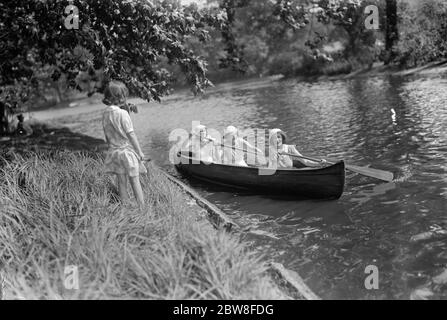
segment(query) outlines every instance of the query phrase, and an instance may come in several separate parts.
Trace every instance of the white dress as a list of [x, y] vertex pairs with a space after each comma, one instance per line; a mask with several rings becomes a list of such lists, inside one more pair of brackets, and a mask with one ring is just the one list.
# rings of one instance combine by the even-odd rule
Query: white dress
[[291, 157], [289, 155], [281, 154], [279, 153], [292, 153], [293, 151], [293, 146], [292, 145], [288, 145], [282, 144], [278, 151], [278, 152], [272, 147], [269, 148], [269, 167], [272, 168], [292, 168], [293, 166], [293, 161]]
[[[182, 151], [188, 152], [192, 152], [194, 159], [199, 160], [207, 164], [210, 163], [219, 163], [221, 158], [216, 146], [212, 141], [204, 142], [200, 140], [200, 138], [194, 136], [187, 140], [181, 148]], [[205, 138], [210, 140], [210, 137]]]
[[103, 129], [109, 148], [106, 154], [105, 163], [106, 172], [118, 174], [126, 174], [132, 177], [137, 176], [141, 173], [146, 173], [147, 171], [143, 163], [139, 161], [137, 154], [133, 148], [127, 136], [127, 134], [134, 131], [131, 119], [127, 111], [123, 110], [116, 106], [109, 106], [104, 111], [102, 119]]
[[[223, 154], [223, 163], [226, 164], [240, 166], [248, 166], [244, 159], [244, 153], [243, 149], [244, 145], [242, 139], [238, 137], [234, 139], [234, 146], [232, 142], [233, 141], [224, 141]], [[229, 140], [231, 139], [227, 139], [225, 140]]]

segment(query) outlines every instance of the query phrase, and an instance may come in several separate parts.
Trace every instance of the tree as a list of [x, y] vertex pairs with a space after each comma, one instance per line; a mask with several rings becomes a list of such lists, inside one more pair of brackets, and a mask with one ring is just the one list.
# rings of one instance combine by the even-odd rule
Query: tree
[[[200, 8], [194, 5], [182, 6], [179, 0], [76, 0], [70, 1], [78, 9], [79, 28], [67, 29], [65, 23], [68, 15], [65, 11], [69, 1], [54, 0], [18, 0], [0, 2], [0, 101], [4, 110], [27, 107], [38, 90], [43, 74], [49, 74], [54, 81], [64, 78], [70, 88], [82, 89], [87, 86], [79, 85], [80, 74], [95, 74], [97, 70], [103, 70], [104, 78], [121, 80], [128, 86], [132, 94], [147, 100], [158, 100], [168, 93], [173, 80], [172, 70], [180, 70], [195, 92], [200, 92], [211, 84], [206, 75], [207, 67], [206, 61], [187, 45], [188, 41], [195, 39], [195, 44], [208, 42], [211, 32], [220, 32], [225, 54], [220, 59], [220, 68], [232, 67], [243, 72], [247, 66], [243, 54], [248, 54], [256, 64], [262, 66], [270, 52], [278, 52], [289, 46], [281, 40], [286, 36], [292, 39], [296, 31], [304, 28], [312, 18], [311, 9], [317, 10], [322, 17], [327, 16], [340, 22], [349, 18], [345, 10], [346, 4], [357, 4], [360, 0], [218, 0], [216, 6]], [[242, 29], [247, 37], [252, 31], [257, 33], [251, 41], [245, 41], [248, 37], [238, 39], [237, 34]], [[258, 56], [257, 45], [263, 48]], [[177, 68], [165, 68], [166, 64]]]
[[272, 60], [285, 53], [297, 56], [296, 52], [292, 52], [290, 47], [304, 28], [309, 22], [310, 13], [308, 9], [313, 5], [311, 0], [237, 0], [209, 0], [207, 4], [218, 5], [227, 12], [229, 22], [227, 32], [223, 34], [222, 41], [225, 45], [226, 57], [231, 57], [232, 61], [228, 59], [221, 59], [221, 68], [227, 68], [230, 64], [236, 71], [245, 75], [262, 74], [269, 72]]
[[376, 5], [380, 8], [380, 0], [374, 0], [366, 1], [358, 0], [323, 0], [318, 3], [321, 9], [318, 12], [318, 19], [326, 23], [332, 23], [336, 26], [343, 28], [347, 35], [347, 44], [345, 50], [345, 56], [346, 58], [364, 54], [364, 49], [372, 48], [375, 43], [376, 37], [373, 30], [367, 30], [365, 27], [365, 19], [366, 17], [364, 11], [366, 6], [371, 4]]
[[412, 7], [400, 2], [399, 11], [399, 24], [400, 34], [397, 42], [393, 49], [394, 58], [393, 62], [397, 62], [400, 66], [407, 67], [413, 67], [431, 62], [445, 59], [447, 56], [447, 3], [442, 0], [426, 0], [417, 6]]
[[[312, 2], [311, 0], [266, 0], [262, 1], [256, 0], [222, 0], [218, 1], [218, 5], [227, 13], [228, 23], [222, 33], [223, 39], [226, 45], [227, 59], [222, 59], [220, 67], [225, 68], [231, 65], [237, 70], [241, 72], [245, 72], [249, 66], [245, 58], [247, 51], [253, 57], [254, 48], [245, 48], [251, 45], [260, 45], [263, 49], [271, 44], [272, 40], [279, 44], [286, 32], [291, 29], [296, 31], [304, 27], [309, 21], [309, 13], [307, 9]], [[262, 59], [255, 58], [259, 64]]]
[[189, 37], [196, 37], [201, 41], [206, 41], [208, 37], [207, 25], [219, 29], [224, 29], [227, 21], [226, 13], [219, 9], [198, 9], [193, 6], [185, 7], [179, 6], [178, 1], [118, 0], [110, 0], [72, 1], [79, 11], [79, 29], [67, 30], [64, 23], [67, 18], [65, 11], [68, 2], [56, 0], [20, 0], [16, 1], [0, 2], [0, 100], [7, 109], [15, 109], [25, 106], [38, 86], [38, 75], [41, 70], [51, 68], [51, 78], [56, 81], [65, 74], [69, 87], [77, 88], [76, 78], [80, 73], [102, 68], [106, 78], [122, 80], [129, 88], [131, 93], [147, 100], [159, 100], [163, 95], [167, 94], [172, 75], [165, 69], [159, 68], [158, 63], [162, 57], [172, 64], [178, 65], [195, 92], [199, 92], [211, 84], [206, 77], [206, 63], [193, 52], [184, 46], [184, 38]]

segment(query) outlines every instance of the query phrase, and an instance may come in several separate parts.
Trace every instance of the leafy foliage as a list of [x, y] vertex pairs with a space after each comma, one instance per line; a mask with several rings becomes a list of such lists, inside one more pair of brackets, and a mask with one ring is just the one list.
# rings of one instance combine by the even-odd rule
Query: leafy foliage
[[[236, 71], [245, 72], [250, 68], [255, 70], [266, 61], [269, 48], [277, 47], [278, 43], [285, 40], [286, 32], [299, 30], [306, 26], [309, 22], [309, 11], [307, 10], [311, 3], [309, 0], [300, 0], [286, 1], [282, 0], [270, 1], [238, 0], [222, 0], [218, 1], [209, 1], [216, 3], [227, 13], [228, 23], [222, 33], [223, 42], [225, 43], [226, 59], [221, 59], [220, 67], [225, 68], [232, 66]], [[260, 48], [259, 55], [255, 53]]]
[[412, 67], [447, 57], [447, 5], [444, 1], [438, 0], [429, 0], [419, 5], [419, 7], [412, 9], [407, 6], [401, 6], [401, 32], [399, 41], [395, 48], [396, 54], [395, 61], [402, 66], [407, 67]]
[[[335, 1], [329, 0], [323, 0], [319, 2], [321, 10], [318, 11], [318, 20], [325, 22], [330, 22], [337, 26], [341, 27], [346, 32], [347, 43], [345, 51], [345, 56], [346, 58], [354, 56], [360, 53], [363, 54], [365, 49], [374, 47], [376, 36], [374, 30], [366, 30], [365, 25], [365, 17], [364, 10], [367, 5], [375, 5], [379, 8], [383, 7], [382, 1], [340, 0]], [[383, 14], [379, 14], [379, 16], [384, 16]]]
[[[308, 1], [304, 0], [286, 1], [232, 1], [238, 4], [235, 8], [232, 20], [233, 41], [239, 49], [238, 56], [245, 60], [248, 74], [273, 74], [280, 73], [291, 76], [296, 75], [311, 75], [325, 73], [327, 66], [331, 74], [337, 70], [344, 72], [363, 65], [371, 65], [379, 56], [376, 46], [377, 32], [365, 29], [364, 23], [366, 16], [363, 11], [367, 4], [375, 4], [383, 11], [384, 1], [380, 0], [361, 1], [357, 0], [332, 0]], [[324, 46], [338, 41], [342, 43], [344, 55], [340, 56], [338, 52], [334, 53], [325, 52]], [[341, 61], [334, 68], [328, 67], [337, 60]], [[226, 4], [231, 1], [220, 1]], [[220, 40], [216, 40], [216, 47]]]
[[[255, 27], [259, 27], [263, 19], [275, 26], [272, 36], [291, 28], [297, 30], [308, 22], [306, 7], [311, 1], [278, 1], [220, 0], [217, 6], [209, 6], [199, 9], [196, 5], [182, 6], [178, 0], [151, 1], [145, 0], [110, 0], [70, 1], [78, 8], [79, 28], [68, 30], [64, 24], [67, 17], [66, 8], [68, 2], [53, 0], [20, 0], [13, 2], [0, 2], [0, 101], [12, 110], [33, 102], [33, 94], [38, 93], [44, 77], [57, 81], [63, 77], [69, 87], [83, 89], [77, 80], [81, 73], [95, 74], [95, 70], [102, 70], [106, 80], [111, 78], [123, 80], [133, 94], [148, 100], [158, 100], [168, 92], [174, 77], [172, 70], [181, 72], [196, 93], [211, 85], [206, 75], [207, 65], [204, 59], [195, 53], [187, 43], [195, 41], [202, 45], [210, 39], [210, 33], [220, 33], [219, 38], [223, 42], [224, 53], [217, 58], [219, 68], [232, 67], [236, 70], [244, 72], [247, 67], [244, 57], [244, 47], [240, 46], [235, 36], [235, 30], [239, 30], [240, 25], [235, 25], [239, 9], [248, 7], [257, 9], [259, 2], [264, 14]], [[258, 38], [250, 43], [253, 47], [265, 41]], [[259, 14], [259, 10], [246, 10], [245, 14]], [[165, 68], [166, 64], [177, 68]], [[264, 49], [264, 58], [268, 54]]]
[[[389, 29], [386, 16], [384, 0], [209, 0], [206, 6], [200, 8], [196, 5], [182, 6], [179, 0], [106, 0], [72, 1], [79, 10], [80, 25], [78, 30], [67, 30], [64, 25], [66, 2], [54, 0], [20, 0], [0, 3], [0, 103], [11, 109], [28, 106], [49, 81], [64, 82], [71, 88], [92, 91], [101, 89], [83, 85], [86, 74], [96, 77], [99, 71], [105, 80], [112, 78], [124, 81], [134, 95], [150, 100], [158, 100], [168, 93], [173, 83], [183, 77], [192, 87], [194, 92], [200, 92], [211, 84], [206, 71], [211, 70], [211, 78], [219, 80], [226, 74], [234, 76], [229, 70], [255, 75], [286, 73], [290, 75], [346, 72], [358, 66], [371, 65], [379, 56], [376, 44], [381, 33], [364, 29], [364, 6], [375, 3], [380, 9], [380, 25], [383, 32]], [[400, 11], [403, 38], [395, 49], [397, 62], [403, 65], [413, 65], [445, 56], [446, 21], [445, 4], [439, 0], [430, 0], [416, 12]], [[343, 52], [326, 53], [324, 47], [338, 41], [342, 44]]]
[[217, 9], [199, 9], [192, 7], [183, 7], [172, 1], [154, 2], [143, 0], [129, 0], [125, 1], [109, 0], [73, 1], [79, 12], [80, 23], [78, 29], [67, 30], [64, 25], [66, 3], [61, 1], [20, 0], [0, 3], [0, 89], [2, 93], [2, 101], [14, 104], [25, 102], [29, 96], [29, 90], [37, 86], [37, 74], [44, 68], [51, 66], [51, 78], [56, 81], [64, 74], [70, 87], [78, 87], [75, 80], [81, 71], [85, 72], [102, 68], [106, 77], [122, 80], [127, 84], [132, 93], [148, 100], [153, 99], [158, 100], [167, 93], [172, 75], [166, 70], [158, 68], [157, 62], [163, 57], [171, 64], [177, 64], [197, 93], [211, 84], [206, 77], [206, 63], [183, 45], [185, 37], [195, 37], [204, 42], [209, 36], [205, 26], [212, 26], [220, 30], [226, 23], [226, 15]]

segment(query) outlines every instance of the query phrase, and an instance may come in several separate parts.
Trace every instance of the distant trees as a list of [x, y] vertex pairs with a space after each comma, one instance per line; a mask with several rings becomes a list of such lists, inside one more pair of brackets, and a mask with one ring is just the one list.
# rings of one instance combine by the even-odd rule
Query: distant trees
[[330, 23], [343, 29], [346, 35], [346, 44], [344, 52], [345, 58], [354, 57], [360, 57], [364, 58], [367, 56], [365, 60], [368, 60], [368, 64], [375, 60], [374, 47], [377, 38], [375, 32], [378, 30], [366, 30], [365, 23], [366, 18], [365, 11], [366, 6], [371, 5], [375, 5], [380, 9], [382, 9], [382, 1], [378, 0], [363, 1], [359, 0], [341, 0], [335, 1], [336, 5], [334, 5], [334, 1], [324, 0], [319, 3], [323, 9], [319, 15], [319, 19], [327, 23]]
[[[241, 47], [241, 51], [248, 62], [249, 71], [260, 73], [282, 73], [288, 75], [309, 75], [325, 73], [326, 67], [330, 67], [329, 74], [347, 72], [364, 65], [370, 66], [378, 59], [380, 51], [376, 46], [376, 41], [379, 35], [378, 30], [369, 30], [365, 28], [365, 22], [366, 16], [364, 10], [367, 5], [376, 5], [380, 11], [380, 16], [385, 16], [385, 0], [351, 0], [279, 1], [246, 1], [236, 10], [234, 26], [237, 44]], [[325, 46], [336, 41], [343, 43], [343, 53], [331, 54], [324, 51]], [[381, 23], [385, 25], [385, 18]]]
[[434, 61], [443, 59], [447, 59], [447, 3], [443, 0], [423, 0], [416, 6], [411, 7], [402, 3], [398, 9], [398, 21], [400, 32], [400, 36], [394, 47], [394, 58], [393, 62], [397, 63], [403, 67], [412, 67]]
[[[272, 65], [270, 62], [277, 57], [286, 54], [291, 51], [290, 45], [298, 40], [297, 35], [310, 22], [310, 14], [307, 8], [310, 1], [255, 1], [244, 1], [235, 9], [233, 25], [234, 42], [239, 49], [241, 59], [245, 61], [244, 68], [250, 74], [264, 74]], [[272, 67], [274, 73], [283, 71]]]
[[261, 1], [251, 0], [219, 0], [214, 2], [227, 12], [228, 19], [231, 32], [222, 32], [223, 39], [226, 44], [225, 50], [229, 53], [227, 56], [231, 57], [234, 61], [223, 61], [219, 66], [224, 68], [231, 64], [238, 71], [263, 74], [263, 67], [270, 56], [274, 56], [287, 47], [290, 41], [293, 36], [293, 32], [304, 28], [310, 22], [310, 13], [308, 9], [313, 5], [313, 1], [309, 0], [277, 0], [271, 1], [265, 0]]

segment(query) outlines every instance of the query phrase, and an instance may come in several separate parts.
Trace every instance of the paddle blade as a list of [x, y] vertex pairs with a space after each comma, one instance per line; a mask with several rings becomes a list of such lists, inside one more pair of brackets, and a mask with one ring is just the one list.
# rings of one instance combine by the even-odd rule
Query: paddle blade
[[366, 167], [363, 167], [352, 165], [345, 164], [345, 168], [349, 170], [363, 175], [375, 178], [385, 181], [389, 182], [393, 181], [394, 177], [392, 172]]

